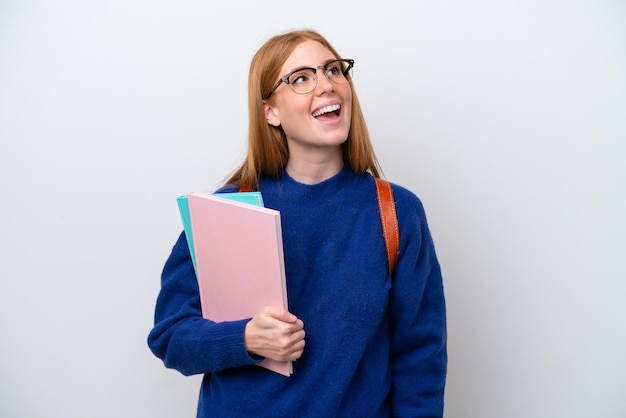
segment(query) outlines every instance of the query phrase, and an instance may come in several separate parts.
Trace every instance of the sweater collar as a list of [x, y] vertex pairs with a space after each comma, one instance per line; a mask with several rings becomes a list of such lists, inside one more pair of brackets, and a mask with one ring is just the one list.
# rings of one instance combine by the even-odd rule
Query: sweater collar
[[275, 183], [281, 195], [289, 200], [316, 199], [320, 197], [328, 198], [333, 195], [342, 191], [351, 183], [355, 175], [346, 164], [337, 174], [319, 183], [311, 185], [298, 182], [294, 179], [285, 171], [278, 178], [266, 181], [271, 188], [270, 184]]

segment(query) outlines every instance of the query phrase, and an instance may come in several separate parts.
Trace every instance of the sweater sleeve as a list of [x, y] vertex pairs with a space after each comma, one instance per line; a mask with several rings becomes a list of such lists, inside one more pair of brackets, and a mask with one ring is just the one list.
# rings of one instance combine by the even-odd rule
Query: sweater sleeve
[[441, 271], [435, 252], [434, 245], [428, 227], [423, 206], [417, 197], [405, 189], [394, 189], [398, 215], [401, 238], [400, 258], [392, 280], [392, 289], [390, 298], [389, 319], [391, 338], [392, 407], [394, 417], [404, 417], [441, 418], [443, 414], [444, 391], [447, 369], [447, 355], [446, 342], [447, 338], [445, 304]]
[[245, 349], [244, 336], [245, 326], [248, 320], [216, 323], [202, 317], [199, 292], [195, 274], [184, 232], [179, 237], [163, 269], [161, 280], [161, 288], [157, 301], [154, 320], [154, 327], [148, 335], [148, 344], [153, 353], [164, 362], [166, 367], [175, 369], [185, 375], [209, 373], [234, 367], [255, 364], [262, 360], [250, 356]]

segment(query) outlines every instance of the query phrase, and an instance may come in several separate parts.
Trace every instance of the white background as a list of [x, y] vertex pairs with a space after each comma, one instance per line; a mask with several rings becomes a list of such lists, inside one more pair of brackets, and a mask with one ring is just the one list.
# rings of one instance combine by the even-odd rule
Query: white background
[[329, 38], [342, 55], [356, 59], [355, 85], [387, 178], [416, 192], [425, 204], [445, 277], [449, 326], [449, 372], [446, 399], [446, 418], [616, 418], [626, 416], [626, 279], [625, 271], [626, 3], [618, 0], [430, 1], [240, 2], [117, 0], [0, 0], [0, 417], [194, 417], [200, 377], [185, 377], [163, 367], [146, 346], [162, 266], [181, 228], [174, 197], [192, 190], [212, 190], [242, 160], [247, 122], [246, 86], [248, 66], [253, 53], [270, 36], [290, 28], [313, 27]]

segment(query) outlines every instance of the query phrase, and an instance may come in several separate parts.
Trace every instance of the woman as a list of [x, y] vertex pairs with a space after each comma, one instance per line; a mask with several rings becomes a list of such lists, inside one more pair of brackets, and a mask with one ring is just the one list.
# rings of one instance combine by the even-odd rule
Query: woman
[[[414, 193], [393, 184], [400, 235], [400, 257], [392, 278], [389, 274], [373, 179], [380, 172], [350, 76], [353, 60], [343, 60], [324, 38], [314, 31], [293, 31], [270, 38], [253, 57], [249, 77], [249, 131], [247, 159], [219, 191], [231, 192], [243, 187], [261, 191], [265, 205], [281, 212], [289, 304], [289, 311], [267, 308], [247, 320], [217, 323], [202, 318], [197, 284], [185, 237], [181, 234], [165, 266], [155, 316], [155, 326], [147, 340], [154, 354], [182, 374], [204, 374], [198, 408], [198, 417], [442, 417], [447, 362], [445, 308], [441, 275], [422, 205]], [[288, 378], [255, 365], [265, 358], [294, 361], [294, 374]]]

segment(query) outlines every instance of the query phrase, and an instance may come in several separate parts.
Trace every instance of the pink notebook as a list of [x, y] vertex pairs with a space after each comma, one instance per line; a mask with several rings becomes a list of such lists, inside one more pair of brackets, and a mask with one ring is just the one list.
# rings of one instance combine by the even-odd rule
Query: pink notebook
[[[203, 316], [215, 322], [230, 321], [251, 318], [266, 306], [272, 306], [288, 308], [285, 276], [280, 213], [271, 209], [238, 202], [215, 195], [196, 192], [188, 195], [189, 211], [195, 250], [197, 272]], [[292, 374], [292, 362], [276, 362], [267, 358], [260, 365], [278, 373], [288, 376]]]

